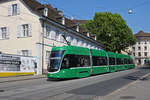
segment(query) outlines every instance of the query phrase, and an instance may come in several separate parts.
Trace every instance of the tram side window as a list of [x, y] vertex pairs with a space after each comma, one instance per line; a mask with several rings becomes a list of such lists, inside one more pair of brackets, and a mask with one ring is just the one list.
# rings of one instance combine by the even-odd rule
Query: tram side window
[[64, 59], [63, 59], [61, 68], [66, 68], [79, 67], [86, 67], [90, 66], [90, 57], [86, 55], [72, 55], [68, 54], [70, 55], [65, 55]]
[[128, 59], [126, 57], [124, 60], [124, 64], [128, 64]]
[[67, 68], [66, 69], [70, 67], [69, 62], [70, 56], [68, 55], [66, 55], [63, 59], [62, 63], [61, 68], [65, 68], [63, 69]]
[[134, 64], [133, 59], [129, 59], [129, 64], [133, 64], [133, 62]]
[[94, 56], [92, 57], [93, 61], [93, 66], [100, 66], [107, 65], [107, 58], [106, 57], [102, 57]]
[[127, 64], [130, 64], [130, 59], [128, 58], [127, 60]]
[[110, 57], [109, 60], [109, 65], [115, 65], [115, 58]]
[[117, 58], [117, 65], [119, 65], [123, 64], [123, 58]]

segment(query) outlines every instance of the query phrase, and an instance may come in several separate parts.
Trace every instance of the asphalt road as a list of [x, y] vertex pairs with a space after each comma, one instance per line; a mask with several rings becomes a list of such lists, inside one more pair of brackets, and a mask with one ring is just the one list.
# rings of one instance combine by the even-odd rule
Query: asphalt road
[[5, 83], [0, 83], [0, 100], [101, 100], [99, 99], [101, 96], [105, 96], [122, 87], [130, 83], [135, 81], [141, 77], [142, 76], [150, 72], [150, 69], [131, 69], [133, 70], [129, 70], [112, 73], [105, 74], [101, 75], [93, 76], [87, 78], [79, 79], [66, 80], [60, 81], [47, 81], [45, 78], [43, 79], [28, 80], [22, 81], [13, 82]]

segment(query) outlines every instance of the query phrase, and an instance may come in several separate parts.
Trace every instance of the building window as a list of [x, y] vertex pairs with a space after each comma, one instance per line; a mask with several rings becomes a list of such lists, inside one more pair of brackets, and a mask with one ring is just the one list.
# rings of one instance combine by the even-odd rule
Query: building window
[[24, 25], [19, 25], [18, 28], [18, 37], [31, 37], [32, 35], [32, 28], [31, 24], [22, 24]]
[[45, 57], [46, 61], [45, 59], [47, 65], [49, 63], [49, 59], [51, 52], [50, 51], [46, 51], [46, 59]]
[[140, 42], [137, 43], [140, 44]]
[[141, 64], [141, 60], [139, 58], [138, 63]]
[[75, 38], [73, 38], [73, 45], [77, 45], [77, 39]]
[[144, 56], [147, 57], [147, 52], [144, 52]]
[[133, 56], [135, 56], [135, 53], [133, 53]]
[[138, 50], [141, 50], [141, 47], [138, 47]]
[[8, 37], [8, 28], [6, 27], [1, 27], [0, 30], [0, 39], [7, 39]]
[[59, 41], [63, 43], [65, 42], [63, 36], [65, 34], [61, 33], [59, 35]]
[[138, 56], [141, 56], [141, 52], [138, 52]]
[[19, 4], [13, 4], [9, 6], [8, 9], [8, 15], [11, 16], [18, 15], [20, 13]]
[[56, 30], [56, 37], [55, 35], [56, 40], [59, 40], [59, 30]]
[[22, 55], [25, 56], [31, 56], [29, 52], [29, 50], [21, 50]]
[[17, 15], [17, 4], [13, 4], [12, 7], [12, 15]]
[[132, 50], [135, 51], [135, 47], [132, 47]]
[[23, 26], [22, 24], [23, 33], [23, 37], [28, 37], [29, 35], [29, 25], [28, 24], [24, 24]]
[[71, 36], [67, 35], [66, 38], [67, 41], [70, 42], [71, 42]]
[[146, 47], [145, 45], [144, 50], [147, 50], [147, 46]]
[[48, 26], [46, 26], [45, 29], [45, 36], [46, 38], [50, 38], [50, 34], [51, 28]]
[[83, 46], [81, 44], [81, 40], [78, 39], [77, 41], [77, 45], [79, 46]]

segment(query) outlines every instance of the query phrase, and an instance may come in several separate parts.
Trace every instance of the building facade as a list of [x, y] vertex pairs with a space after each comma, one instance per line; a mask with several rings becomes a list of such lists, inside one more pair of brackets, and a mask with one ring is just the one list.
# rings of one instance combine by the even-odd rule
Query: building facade
[[140, 66], [144, 66], [146, 64], [146, 60], [150, 59], [150, 33], [142, 32], [144, 31], [139, 31], [139, 32], [135, 34], [136, 40], [136, 44], [134, 45], [130, 48], [132, 52], [132, 54], [135, 58], [135, 63]]
[[65, 18], [65, 17], [62, 12], [54, 8], [50, 5], [45, 5], [41, 4], [35, 0], [0, 0], [0, 12], [1, 10], [0, 19], [0, 51], [3, 53], [14, 54], [28, 56], [32, 56], [36, 58], [37, 64], [37, 74], [41, 74], [47, 71], [47, 67], [49, 55], [50, 55], [51, 49], [54, 46], [61, 46], [68, 45], [63, 37], [66, 37], [66, 40], [70, 42], [72, 46], [73, 45], [91, 48], [98, 49], [102, 49], [102, 45], [96, 41], [96, 37], [92, 35], [89, 35], [90, 33], [80, 27], [79, 23], [77, 23], [71, 19]]

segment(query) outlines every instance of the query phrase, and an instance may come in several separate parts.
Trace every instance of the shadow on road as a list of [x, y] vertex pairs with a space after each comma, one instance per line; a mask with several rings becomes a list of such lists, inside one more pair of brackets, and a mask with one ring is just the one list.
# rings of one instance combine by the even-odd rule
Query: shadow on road
[[150, 71], [150, 66], [146, 67], [140, 67], [137, 69], [149, 69]]
[[65, 79], [53, 78], [48, 78], [47, 81], [56, 81], [54, 82], [66, 81], [77, 79], [81, 79], [79, 78], [71, 78]]
[[120, 97], [120, 99], [135, 99], [137, 97], [133, 96], [124, 96]]
[[141, 77], [133, 76], [128, 76], [124, 77], [124, 79], [135, 80], [141, 79], [139, 78]]

